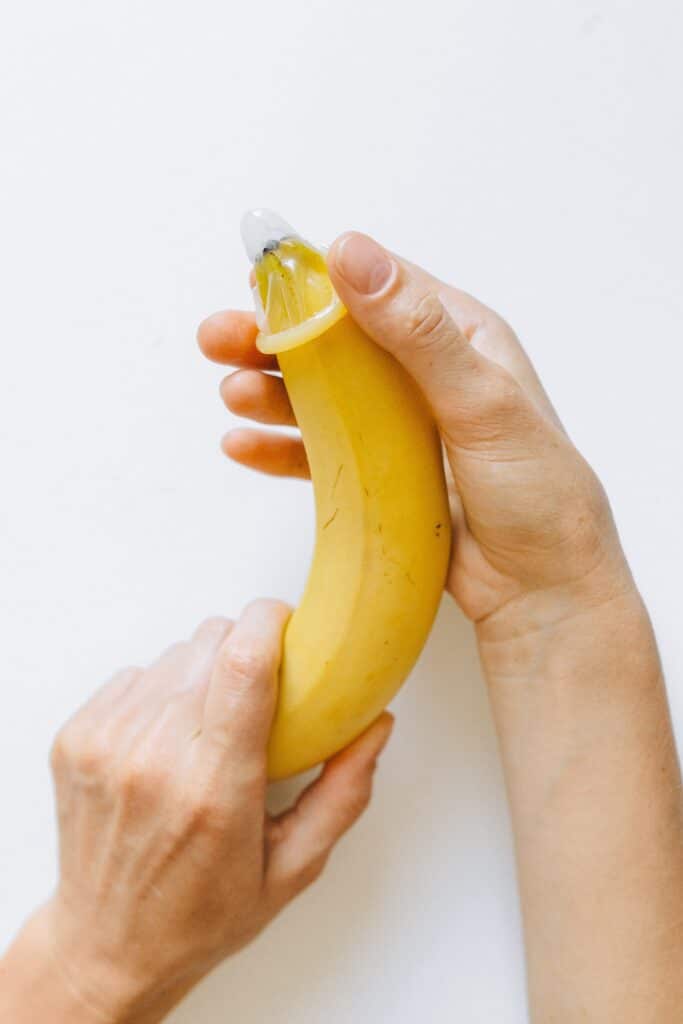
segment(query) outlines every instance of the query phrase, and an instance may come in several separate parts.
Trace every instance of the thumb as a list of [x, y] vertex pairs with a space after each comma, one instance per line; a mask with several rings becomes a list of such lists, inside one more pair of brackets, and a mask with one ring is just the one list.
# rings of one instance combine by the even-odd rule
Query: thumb
[[337, 239], [328, 254], [329, 273], [336, 291], [352, 317], [371, 338], [399, 361], [415, 380], [430, 405], [447, 445], [468, 447], [500, 439], [508, 446], [527, 422], [532, 412], [529, 401], [510, 373], [475, 350], [443, 305], [438, 294], [439, 282], [386, 250], [367, 235], [351, 232]]
[[320, 775], [304, 790], [293, 807], [267, 824], [266, 833], [268, 867], [265, 881], [277, 906], [281, 906], [316, 879], [322, 870], [331, 851], [342, 835], [355, 823], [369, 803], [377, 758], [389, 739], [393, 726], [393, 715], [384, 711], [374, 723], [351, 744], [328, 761]]

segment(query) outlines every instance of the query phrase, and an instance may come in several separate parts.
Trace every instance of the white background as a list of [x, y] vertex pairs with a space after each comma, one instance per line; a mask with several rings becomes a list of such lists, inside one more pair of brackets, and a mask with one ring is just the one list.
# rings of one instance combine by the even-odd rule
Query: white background
[[[268, 480], [226, 464], [217, 443], [229, 420], [217, 397], [220, 370], [202, 362], [193, 340], [197, 322], [216, 308], [250, 303], [237, 223], [246, 206], [272, 205], [308, 235], [328, 241], [345, 228], [360, 227], [494, 305], [516, 325], [572, 435], [600, 473], [613, 500], [626, 549], [653, 614], [665, 661], [679, 734], [683, 736], [683, 632], [680, 627], [683, 290], [681, 5], [673, 0], [517, 0], [243, 2], [44, 2], [4, 3], [0, 17], [0, 583], [2, 740], [0, 744], [0, 940], [8, 940], [30, 908], [49, 893], [55, 877], [55, 835], [46, 753], [58, 724], [116, 667], [149, 659], [209, 613], [233, 613], [252, 596], [271, 593], [295, 601], [305, 578], [312, 538], [312, 497], [306, 485]], [[174, 1015], [174, 1022], [337, 1024], [353, 1021], [522, 1023], [526, 1018], [520, 931], [508, 821], [492, 726], [469, 627], [446, 601], [424, 656], [396, 704], [398, 729], [381, 766], [373, 809], [337, 851], [325, 877], [248, 950], [217, 971]]]

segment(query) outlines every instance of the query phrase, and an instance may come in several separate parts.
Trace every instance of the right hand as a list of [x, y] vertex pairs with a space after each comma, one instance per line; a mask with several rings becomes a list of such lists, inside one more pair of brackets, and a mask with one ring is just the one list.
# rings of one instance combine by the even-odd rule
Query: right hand
[[[402, 363], [426, 396], [441, 432], [449, 480], [454, 530], [453, 556], [447, 586], [469, 618], [479, 624], [496, 621], [506, 637], [573, 614], [575, 606], [601, 604], [634, 589], [604, 492], [597, 478], [567, 437], [533, 368], [512, 330], [501, 318], [471, 297], [387, 251], [365, 235], [348, 233], [336, 241], [328, 256], [329, 271], [337, 292], [351, 314], [369, 336]], [[274, 358], [261, 355], [255, 347], [256, 326], [251, 314], [230, 312], [215, 314], [201, 325], [197, 338], [207, 357], [242, 368], [222, 382], [221, 392], [228, 409], [263, 423], [295, 425], [294, 414], [281, 379], [266, 372], [278, 368]], [[308, 471], [302, 440], [269, 432], [240, 429], [229, 432], [222, 444], [226, 453], [237, 461], [268, 473], [305, 477]]]
[[368, 805], [376, 760], [391, 731], [392, 717], [385, 713], [349, 747], [332, 758], [291, 809], [272, 819], [265, 811], [267, 744], [274, 709], [282, 633], [291, 609], [277, 600], [250, 603], [237, 622], [213, 618], [202, 624], [189, 642], [174, 645], [147, 669], [125, 669], [91, 699], [60, 732], [52, 749], [60, 838], [60, 880], [56, 893], [31, 921], [10, 951], [7, 984], [23, 978], [10, 1002], [13, 1021], [77, 1021], [138, 1024], [155, 1022], [215, 964], [250, 941], [288, 902], [318, 877], [334, 845]]

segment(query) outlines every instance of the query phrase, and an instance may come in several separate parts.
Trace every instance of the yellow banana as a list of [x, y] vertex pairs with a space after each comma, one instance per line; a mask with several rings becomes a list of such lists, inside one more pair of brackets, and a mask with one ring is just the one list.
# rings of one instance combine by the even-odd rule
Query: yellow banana
[[286, 629], [277, 708], [269, 748], [269, 776], [274, 779], [291, 775], [319, 763], [350, 742], [380, 713], [406, 678], [428, 636], [442, 593], [450, 551], [450, 517], [439, 436], [421, 394], [401, 366], [362, 332], [347, 314], [332, 289], [322, 252], [305, 242], [274, 213], [253, 210], [243, 221], [243, 236], [255, 268], [255, 294], [260, 315], [259, 349], [276, 354], [301, 432], [310, 466], [316, 502], [316, 544], [305, 592]]

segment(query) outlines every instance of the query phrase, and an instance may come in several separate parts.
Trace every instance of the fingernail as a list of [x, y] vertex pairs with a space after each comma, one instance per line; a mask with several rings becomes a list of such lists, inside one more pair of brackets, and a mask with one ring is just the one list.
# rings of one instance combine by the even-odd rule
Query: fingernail
[[344, 237], [335, 249], [335, 265], [340, 275], [351, 288], [363, 295], [372, 295], [377, 293], [389, 282], [394, 266], [394, 262], [380, 245], [366, 235], [352, 233]]

